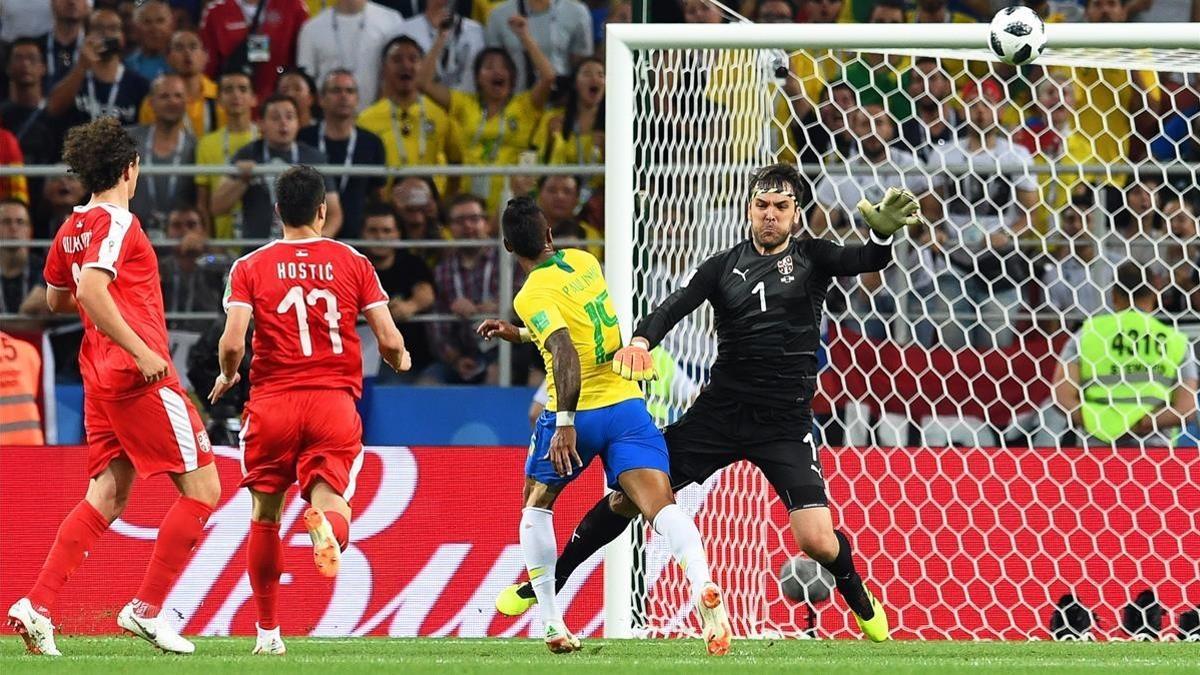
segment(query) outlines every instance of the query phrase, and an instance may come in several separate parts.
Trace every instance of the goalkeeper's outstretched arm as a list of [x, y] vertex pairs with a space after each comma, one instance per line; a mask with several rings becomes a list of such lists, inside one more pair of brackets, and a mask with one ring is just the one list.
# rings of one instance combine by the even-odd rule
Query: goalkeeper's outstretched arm
[[808, 241], [808, 253], [815, 266], [829, 276], [848, 276], [881, 271], [892, 262], [893, 253], [890, 241], [879, 238], [877, 234], [872, 233], [872, 241], [862, 245], [840, 245], [824, 239], [813, 239]]
[[645, 349], [650, 350], [657, 346], [676, 324], [707, 300], [716, 290], [725, 253], [719, 253], [709, 258], [696, 269], [695, 273], [640, 322], [633, 332], [634, 339], [640, 338], [646, 342]]

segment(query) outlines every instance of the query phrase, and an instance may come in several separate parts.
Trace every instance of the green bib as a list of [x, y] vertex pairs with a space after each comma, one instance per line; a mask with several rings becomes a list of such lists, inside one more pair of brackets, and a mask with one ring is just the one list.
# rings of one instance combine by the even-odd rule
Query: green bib
[[1080, 384], [1083, 390], [1082, 416], [1085, 429], [1092, 436], [1104, 442], [1111, 442], [1127, 434], [1139, 420], [1149, 413], [1169, 404], [1172, 392], [1178, 384], [1178, 373], [1187, 356], [1188, 342], [1184, 334], [1150, 315], [1134, 310], [1095, 317], [1084, 323], [1079, 333], [1079, 358]]

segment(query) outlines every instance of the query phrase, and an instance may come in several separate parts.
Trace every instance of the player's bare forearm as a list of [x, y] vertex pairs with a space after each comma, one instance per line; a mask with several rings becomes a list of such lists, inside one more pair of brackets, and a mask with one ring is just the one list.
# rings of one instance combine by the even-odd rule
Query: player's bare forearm
[[78, 312], [78, 306], [74, 297], [70, 292], [64, 289], [48, 287], [46, 290], [46, 304], [52, 313], [60, 313], [65, 314]]
[[108, 286], [114, 280], [108, 271], [94, 268], [85, 268], [81, 272], [76, 292], [76, 301], [100, 331], [135, 359], [143, 358], [150, 349], [141, 337], [136, 334], [123, 317], [108, 290]]
[[231, 380], [237, 372], [245, 354], [245, 339], [252, 313], [250, 308], [238, 305], [228, 307], [225, 327], [222, 335], [218, 343], [218, 358], [221, 374]]
[[390, 311], [386, 305], [379, 305], [366, 311], [365, 315], [368, 325], [376, 338], [381, 358], [391, 367], [398, 372], [407, 371], [411, 366], [411, 359], [407, 353], [403, 337], [392, 318]]
[[581, 368], [578, 354], [566, 328], [560, 328], [545, 339], [545, 347], [551, 354], [557, 405], [559, 411], [575, 411], [579, 400], [581, 385]]

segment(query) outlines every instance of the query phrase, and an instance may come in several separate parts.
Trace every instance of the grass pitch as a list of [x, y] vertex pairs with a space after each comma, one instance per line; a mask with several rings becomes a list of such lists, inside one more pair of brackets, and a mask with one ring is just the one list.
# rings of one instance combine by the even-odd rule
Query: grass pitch
[[732, 655], [721, 659], [707, 657], [699, 640], [585, 640], [582, 653], [552, 656], [538, 640], [429, 639], [285, 639], [289, 651], [285, 657], [251, 656], [252, 638], [198, 638], [195, 656], [163, 655], [135, 638], [60, 638], [58, 647], [67, 656], [57, 659], [27, 656], [19, 638], [0, 637], [0, 672], [8, 674], [37, 672], [171, 674], [245, 673], [303, 671], [309, 673], [447, 672], [460, 673], [536, 672], [607, 673], [743, 672], [748, 671], [800, 673], [885, 673], [889, 675], [936, 673], [1073, 673], [1112, 672], [1199, 673], [1200, 645], [1183, 643], [893, 642], [877, 645], [851, 641], [735, 641]]

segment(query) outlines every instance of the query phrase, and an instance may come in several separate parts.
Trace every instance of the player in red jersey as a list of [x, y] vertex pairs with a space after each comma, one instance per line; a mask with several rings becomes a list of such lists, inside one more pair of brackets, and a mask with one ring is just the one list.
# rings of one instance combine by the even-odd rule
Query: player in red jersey
[[179, 636], [168, 620], [159, 616], [160, 608], [188, 560], [221, 493], [209, 440], [199, 417], [181, 387], [169, 355], [157, 257], [137, 218], [127, 210], [140, 172], [136, 145], [114, 118], [103, 118], [70, 131], [62, 157], [93, 195], [62, 224], [46, 259], [47, 302], [54, 312], [79, 311], [85, 329], [78, 362], [83, 378], [90, 482], [84, 499], [64, 519], [33, 588], [10, 608], [8, 618], [33, 654], [58, 655], [49, 613], [63, 584], [84, 560], [97, 539], [123, 511], [135, 478], [168, 473], [181, 493], [160, 524], [152, 557], [136, 597], [117, 614], [118, 626], [168, 652], [192, 653], [195, 645]]
[[362, 458], [362, 424], [355, 405], [362, 393], [362, 356], [355, 324], [361, 312], [377, 340], [382, 359], [397, 371], [408, 370], [412, 362], [388, 307], [388, 299], [369, 260], [348, 245], [320, 236], [326, 217], [324, 178], [310, 166], [298, 165], [283, 172], [276, 181], [277, 209], [284, 226], [284, 236], [237, 260], [231, 269], [224, 303], [228, 319], [219, 346], [221, 371], [209, 397], [214, 402], [238, 382], [248, 323], [255, 319], [250, 398], [246, 406], [241, 439], [244, 478], [241, 485], [249, 489], [254, 503], [247, 555], [249, 576], [258, 612], [258, 639], [253, 653], [284, 654], [275, 612], [283, 551], [279, 534], [286, 489], [299, 481], [301, 496], [311, 504], [303, 516], [313, 544], [316, 567], [327, 578], [337, 575], [340, 553], [349, 542], [350, 504]]

